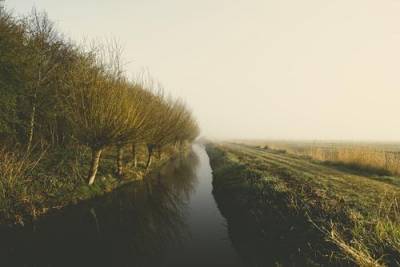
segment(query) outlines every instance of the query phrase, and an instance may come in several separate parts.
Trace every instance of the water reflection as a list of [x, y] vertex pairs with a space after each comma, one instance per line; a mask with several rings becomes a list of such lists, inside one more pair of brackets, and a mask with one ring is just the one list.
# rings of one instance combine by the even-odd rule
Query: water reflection
[[39, 222], [35, 225], [35, 229], [5, 230], [1, 231], [0, 252], [1, 259], [0, 266], [162, 266], [166, 254], [172, 248], [179, 249], [189, 234], [188, 226], [185, 217], [189, 198], [197, 182], [197, 177], [194, 172], [198, 163], [198, 159], [194, 153], [184, 158], [179, 157], [152, 178], [132, 185], [126, 186], [100, 199], [68, 208], [57, 214]]

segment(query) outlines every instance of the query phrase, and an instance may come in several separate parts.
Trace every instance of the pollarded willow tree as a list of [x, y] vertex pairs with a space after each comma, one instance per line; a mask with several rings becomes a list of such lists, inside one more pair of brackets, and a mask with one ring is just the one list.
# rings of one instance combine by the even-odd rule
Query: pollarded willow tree
[[153, 126], [153, 122], [151, 121], [152, 115], [154, 108], [152, 105], [152, 94], [148, 91], [139, 85], [130, 81], [125, 84], [129, 97], [126, 99], [129, 100], [130, 110], [131, 114], [128, 121], [129, 127], [123, 132], [116, 145], [118, 153], [117, 154], [117, 174], [122, 177], [123, 173], [123, 150], [125, 146], [129, 144], [131, 145], [136, 144], [144, 140], [149, 130]]
[[123, 176], [123, 148], [129, 144], [133, 146], [146, 142], [149, 153], [146, 168], [150, 165], [152, 154], [155, 148], [160, 149], [167, 144], [171, 144], [178, 138], [182, 138], [187, 136], [178, 134], [179, 131], [186, 132], [190, 126], [187, 122], [194, 122], [189, 111], [181, 101], [166, 98], [161, 94], [155, 94], [138, 83], [126, 80], [120, 62], [120, 52], [114, 45], [103, 53], [83, 53], [77, 63], [71, 71], [68, 81], [68, 90], [63, 106], [73, 130], [74, 135], [77, 140], [91, 149], [92, 153], [92, 158], [87, 179], [90, 185], [94, 183], [102, 151], [107, 148], [116, 146], [117, 150], [117, 174]]
[[[116, 72], [116, 61], [109, 65], [99, 64], [96, 59], [83, 57], [80, 64], [77, 65], [72, 72], [69, 84], [70, 89], [68, 98], [64, 105], [67, 112], [76, 137], [81, 143], [87, 145], [92, 151], [92, 158], [88, 178], [88, 182], [90, 185], [94, 182], [99, 164], [101, 154], [104, 149], [111, 146], [123, 144], [129, 140], [138, 125], [142, 124], [143, 118], [143, 109], [141, 103], [142, 98], [140, 90], [130, 87], [121, 75]], [[111, 55], [110, 58], [117, 58]]]
[[137, 149], [139, 145], [145, 142], [151, 133], [153, 128], [156, 126], [157, 122], [153, 120], [154, 118], [153, 114], [156, 112], [159, 103], [156, 99], [156, 97], [151, 90], [145, 87], [145, 85], [139, 83], [135, 83], [135, 87], [142, 88], [143, 96], [143, 100], [142, 102], [144, 106], [145, 110], [145, 114], [143, 120], [143, 122], [137, 130], [132, 135], [130, 139], [131, 150], [132, 154], [132, 159], [133, 167], [136, 168], [137, 166]]
[[146, 140], [146, 144], [148, 152], [148, 156], [146, 164], [146, 170], [151, 164], [153, 152], [156, 150], [160, 151], [164, 146], [173, 144], [176, 142], [184, 142], [186, 137], [190, 137], [184, 132], [193, 132], [188, 128], [193, 127], [189, 124], [193, 122], [196, 126], [194, 128], [193, 134], [198, 134], [197, 128], [197, 124], [184, 103], [180, 100], [174, 100], [170, 98], [166, 98], [161, 94], [155, 98], [156, 104], [155, 103], [156, 108], [152, 114], [153, 116], [152, 120], [158, 122], [150, 130]]
[[149, 152], [147, 164], [149, 167], [154, 149], [160, 149], [166, 146], [189, 139], [188, 133], [193, 132], [195, 122], [190, 112], [181, 101], [165, 97], [155, 89], [154, 82], [139, 78], [131, 81], [126, 78], [121, 62], [121, 51], [116, 43], [88, 51], [63, 37], [56, 29], [45, 13], [34, 11], [28, 16], [16, 19], [6, 12], [0, 12], [0, 143], [8, 141], [26, 146], [29, 152], [33, 146], [37, 148], [33, 152], [50, 147], [56, 150], [75, 148], [77, 144], [89, 147], [92, 153], [90, 168], [87, 179], [90, 184], [94, 183], [102, 152], [108, 147], [117, 148], [117, 172], [122, 176], [123, 170], [122, 157], [124, 148], [128, 145], [132, 147], [133, 161], [136, 168], [136, 146], [146, 144]]
[[200, 134], [200, 130], [197, 122], [189, 111], [187, 111], [185, 115], [182, 119], [179, 124], [179, 125], [175, 128], [180, 129], [174, 133], [173, 136], [173, 142], [176, 144], [182, 145], [185, 141], [190, 143], [194, 141], [199, 135]]
[[190, 110], [183, 104], [177, 104], [182, 106], [177, 110], [181, 111], [176, 115], [173, 130], [169, 136], [169, 141], [175, 145], [181, 145], [185, 142], [190, 142], [194, 141], [200, 132], [197, 122], [193, 116]]
[[151, 121], [156, 122], [149, 130], [147, 134], [145, 142], [147, 150], [148, 155], [147, 160], [145, 166], [146, 171], [151, 164], [153, 153], [156, 148], [161, 146], [166, 143], [167, 137], [169, 130], [170, 125], [168, 125], [170, 119], [172, 115], [172, 106], [170, 102], [166, 100], [163, 94], [159, 94], [154, 97], [153, 102], [154, 109], [151, 115], [152, 115]]

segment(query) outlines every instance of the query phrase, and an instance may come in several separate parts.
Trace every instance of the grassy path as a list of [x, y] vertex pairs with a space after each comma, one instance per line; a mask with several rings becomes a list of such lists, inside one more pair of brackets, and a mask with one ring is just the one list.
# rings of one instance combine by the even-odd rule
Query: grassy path
[[285, 154], [279, 154], [273, 151], [256, 148], [240, 145], [234, 145], [230, 144], [223, 147], [233, 153], [241, 160], [255, 169], [263, 170], [271, 175], [275, 175], [281, 178], [288, 178], [295, 179], [296, 182], [309, 183], [314, 187], [318, 187], [318, 191], [322, 194], [330, 195], [336, 198], [363, 206], [368, 209], [372, 206], [378, 207], [385, 195], [393, 195], [400, 196], [400, 188], [394, 185], [389, 184], [371, 179], [368, 177], [356, 175], [335, 169], [331, 167], [318, 164], [297, 156]]

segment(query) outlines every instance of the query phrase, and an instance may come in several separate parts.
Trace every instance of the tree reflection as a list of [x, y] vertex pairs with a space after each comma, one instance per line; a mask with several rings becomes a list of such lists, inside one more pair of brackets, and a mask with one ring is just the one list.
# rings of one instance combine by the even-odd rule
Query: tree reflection
[[4, 231], [0, 243], [2, 263], [8, 266], [82, 266], [86, 265], [107, 266], [160, 266], [168, 250], [172, 248], [179, 249], [182, 243], [188, 236], [188, 229], [185, 223], [185, 211], [189, 196], [196, 182], [195, 169], [198, 159], [192, 154], [184, 158], [179, 157], [148, 179], [124, 187], [98, 200], [81, 204], [67, 209], [38, 223], [35, 230]]

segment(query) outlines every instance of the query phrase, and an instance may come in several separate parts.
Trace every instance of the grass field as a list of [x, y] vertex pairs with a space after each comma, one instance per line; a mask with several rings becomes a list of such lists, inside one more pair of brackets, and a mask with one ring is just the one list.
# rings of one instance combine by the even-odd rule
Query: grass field
[[400, 175], [400, 143], [378, 142], [347, 142], [297, 141], [287, 141], [239, 140], [234, 143], [242, 143], [244, 144], [288, 152], [291, 154], [306, 156], [312, 159], [338, 165], [339, 164], [345, 167], [358, 170], [363, 170], [367, 173], [377, 173], [383, 175]]
[[[398, 265], [400, 261], [400, 219], [398, 201], [400, 194], [400, 188], [396, 185], [397, 178], [377, 175], [365, 175], [365, 169], [358, 172], [353, 169], [346, 169], [341, 166], [324, 164], [303, 156], [291, 154], [284, 151], [234, 144], [209, 145], [209, 152], [216, 174], [219, 179], [230, 179], [230, 184], [236, 183], [253, 189], [251, 194], [257, 195], [260, 203], [272, 197], [280, 206], [284, 205], [290, 213], [303, 215], [316, 230], [323, 234], [328, 244], [336, 247], [336, 252], [328, 257], [345, 262], [352, 262], [362, 266], [375, 266]], [[217, 161], [225, 167], [218, 167]]]

